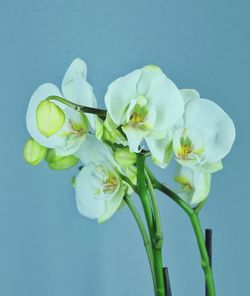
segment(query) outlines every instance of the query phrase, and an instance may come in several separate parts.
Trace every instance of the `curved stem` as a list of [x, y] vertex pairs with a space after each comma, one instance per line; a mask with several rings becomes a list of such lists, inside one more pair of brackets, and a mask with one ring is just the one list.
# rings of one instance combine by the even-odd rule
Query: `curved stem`
[[214, 296], [216, 295], [214, 282], [213, 275], [207, 250], [202, 230], [197, 212], [193, 214], [189, 215], [196, 237], [196, 238], [199, 248], [201, 256], [201, 265], [203, 269], [205, 277], [207, 290], [208, 296]]
[[168, 188], [157, 180], [152, 173], [148, 168], [146, 168], [151, 181], [153, 186], [153, 188], [157, 189], [162, 192], [164, 193], [177, 203], [187, 214], [191, 214], [194, 212], [192, 208], [182, 199], [174, 192], [170, 189]]
[[155, 293], [156, 291], [156, 283], [154, 267], [154, 260], [152, 248], [152, 245], [145, 227], [141, 218], [138, 212], [130, 199], [127, 196], [123, 198], [130, 209], [132, 214], [133, 214], [134, 218], [135, 219], [141, 233], [142, 237], [145, 247], [150, 265], [151, 272], [154, 286]]
[[127, 176], [123, 175], [121, 175], [122, 180], [128, 184], [129, 184], [130, 187], [136, 192], [137, 192], [137, 186], [134, 184], [132, 182]]
[[157, 180], [147, 167], [147, 171], [151, 180], [153, 187], [157, 189], [165, 194], [177, 203], [188, 215], [192, 224], [193, 229], [195, 233], [196, 239], [198, 244], [201, 257], [201, 265], [203, 269], [207, 286], [208, 296], [214, 296], [216, 295], [212, 269], [211, 268], [203, 234], [198, 215], [198, 213], [204, 204], [202, 203], [197, 207], [193, 209], [183, 200], [174, 192], [161, 183]]
[[150, 201], [148, 195], [146, 184], [145, 169], [145, 156], [138, 154], [137, 157], [137, 173], [138, 193], [140, 197], [143, 207], [148, 226], [152, 244], [153, 249], [154, 261], [155, 272], [156, 282], [156, 296], [165, 296], [165, 292], [164, 279], [162, 261], [162, 252], [161, 254], [162, 246], [162, 236], [158, 243], [156, 237], [154, 230], [155, 225], [154, 216], [153, 217]]
[[154, 192], [154, 188], [153, 187], [147, 171], [145, 171], [145, 175], [148, 188], [148, 191], [150, 196], [153, 209], [155, 217], [155, 231], [156, 229], [155, 236], [156, 234], [155, 241], [156, 239], [155, 243], [160, 249], [162, 246], [163, 236], [161, 222], [160, 215]]
[[74, 103], [58, 96], [50, 96], [46, 98], [46, 100], [51, 101], [52, 100], [60, 102], [77, 111], [82, 112], [93, 114], [95, 114], [102, 118], [105, 118], [107, 113], [107, 111], [103, 109], [99, 109], [90, 107], [84, 106], [77, 104]]
[[137, 174], [138, 194], [140, 197], [141, 202], [143, 207], [147, 223], [152, 243], [154, 242], [154, 233], [153, 228], [154, 230], [154, 223], [152, 211], [150, 201], [148, 197], [147, 189], [146, 187], [144, 169], [145, 157], [139, 154], [137, 156]]

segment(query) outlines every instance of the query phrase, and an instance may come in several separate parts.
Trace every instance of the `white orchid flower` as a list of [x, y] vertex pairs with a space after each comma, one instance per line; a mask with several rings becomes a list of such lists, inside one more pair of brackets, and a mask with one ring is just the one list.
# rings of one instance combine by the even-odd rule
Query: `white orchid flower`
[[76, 197], [77, 208], [82, 215], [92, 219], [96, 219], [101, 223], [110, 218], [122, 205], [123, 198], [125, 194], [131, 194], [131, 187], [128, 191], [128, 185], [121, 179], [121, 173], [125, 175], [125, 171], [117, 164], [114, 158], [113, 153], [109, 146], [99, 141], [92, 135], [88, 135], [88, 136], [76, 154], [84, 164], [84, 166], [76, 177], [75, 181]]
[[[109, 85], [105, 98], [105, 103], [109, 114], [116, 126], [120, 126], [127, 137], [129, 147], [132, 152], [138, 152], [138, 147], [145, 138], [153, 157], [158, 159], [159, 153], [164, 154], [165, 150], [160, 153], [157, 147], [157, 141], [163, 139], [167, 134], [169, 128], [175, 124], [179, 120], [183, 113], [184, 107], [183, 99], [180, 92], [172, 81], [168, 79], [161, 69], [155, 66], [148, 66], [134, 71], [123, 77], [118, 78]], [[160, 158], [165, 158], [161, 154]]]
[[[52, 101], [64, 111], [65, 117], [65, 121], [61, 129], [50, 137], [43, 136], [37, 126], [36, 110], [40, 102], [41, 102], [50, 96], [56, 96], [63, 97], [72, 102], [78, 104], [91, 107], [96, 107], [97, 103], [90, 84], [86, 81], [87, 68], [85, 62], [78, 58], [73, 61], [66, 72], [62, 82], [62, 94], [54, 84], [46, 83], [37, 88], [30, 100], [27, 112], [26, 119], [27, 128], [30, 134], [37, 142], [46, 147], [55, 149], [58, 155], [69, 155], [78, 150], [87, 135], [89, 127], [88, 118], [91, 124], [94, 124], [94, 119], [93, 115], [85, 115], [73, 110], [72, 109], [57, 101]], [[43, 124], [44, 119], [40, 120]]]
[[181, 185], [181, 189], [178, 193], [179, 196], [189, 204], [193, 206], [201, 202], [207, 198], [210, 190], [211, 182], [211, 174], [209, 173], [205, 173], [192, 170], [190, 168], [181, 166], [178, 175], [175, 177], [175, 181]]
[[222, 164], [221, 160], [229, 153], [235, 139], [235, 128], [232, 120], [218, 105], [211, 101], [206, 99], [198, 99], [198, 94], [187, 101], [183, 118], [182, 127], [179, 126], [174, 133], [173, 142], [173, 146], [176, 159], [181, 165], [189, 167], [193, 169], [205, 172], [215, 172], [222, 168]]

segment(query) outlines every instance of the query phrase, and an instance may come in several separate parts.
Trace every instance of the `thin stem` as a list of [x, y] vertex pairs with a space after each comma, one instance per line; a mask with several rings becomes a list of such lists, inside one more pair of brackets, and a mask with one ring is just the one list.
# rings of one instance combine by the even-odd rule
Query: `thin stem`
[[202, 230], [197, 212], [193, 214], [189, 215], [196, 237], [196, 238], [199, 248], [201, 256], [201, 265], [203, 269], [205, 277], [207, 290], [208, 296], [214, 296], [216, 295], [214, 282], [213, 275], [207, 250]]
[[201, 256], [201, 265], [203, 269], [207, 286], [208, 292], [208, 296], [214, 296], [216, 295], [212, 269], [211, 268], [208, 254], [204, 239], [203, 233], [200, 224], [198, 213], [201, 208], [203, 204], [194, 209], [192, 208], [183, 200], [175, 193], [157, 180], [150, 171], [151, 170], [147, 169], [149, 175], [154, 188], [159, 190], [168, 196], [176, 202], [188, 215], [191, 221], [193, 229], [195, 233]]
[[49, 101], [53, 100], [58, 101], [77, 111], [86, 113], [95, 114], [102, 118], [105, 118], [107, 113], [107, 111], [103, 109], [99, 109], [90, 107], [84, 106], [71, 102], [64, 98], [62, 98], [58, 96], [50, 96], [45, 99]]
[[153, 188], [157, 189], [162, 192], [164, 193], [177, 203], [187, 214], [192, 214], [194, 211], [189, 205], [174, 192], [170, 189], [168, 188], [157, 180], [149, 169], [147, 167], [147, 171], [153, 186]]
[[155, 244], [158, 248], [162, 248], [163, 236], [161, 222], [160, 215], [153, 187], [150, 179], [148, 174], [146, 170], [145, 169], [145, 174], [148, 190], [150, 196], [153, 209], [155, 218], [155, 240]]
[[156, 283], [154, 267], [154, 259], [153, 255], [152, 246], [150, 239], [149, 239], [147, 231], [139, 214], [131, 200], [126, 196], [125, 195], [124, 199], [126, 203], [130, 209], [132, 214], [133, 214], [134, 218], [135, 219], [141, 233], [144, 244], [147, 254], [150, 265], [151, 273], [153, 281], [155, 293], [156, 291]]
[[128, 184], [129, 184], [130, 187], [136, 192], [137, 192], [137, 186], [134, 184], [132, 182], [127, 176], [121, 175], [121, 177], [123, 180], [124, 181]]
[[[157, 243], [156, 236], [154, 230], [155, 221], [152, 212], [150, 201], [148, 197], [147, 189], [146, 185], [145, 168], [145, 156], [138, 154], [137, 157], [137, 175], [138, 191], [143, 207], [148, 226], [152, 244], [153, 249], [154, 261], [155, 273], [157, 290], [156, 292], [156, 296], [165, 296], [165, 292], [164, 279], [162, 261], [162, 243]], [[162, 242], [162, 237], [160, 241]]]
[[138, 190], [138, 194], [140, 197], [141, 202], [143, 207], [147, 223], [152, 243], [154, 242], [154, 233], [153, 231], [154, 227], [154, 223], [152, 211], [150, 201], [148, 197], [148, 195], [145, 180], [144, 167], [145, 157], [139, 154], [137, 156], [137, 178]]

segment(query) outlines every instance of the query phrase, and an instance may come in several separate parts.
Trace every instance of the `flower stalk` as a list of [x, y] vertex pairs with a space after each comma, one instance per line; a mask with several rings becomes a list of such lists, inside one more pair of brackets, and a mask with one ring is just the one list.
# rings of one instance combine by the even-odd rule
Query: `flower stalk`
[[141, 234], [144, 244], [148, 258], [150, 265], [151, 273], [154, 287], [155, 293], [156, 291], [156, 283], [154, 265], [154, 258], [153, 254], [152, 245], [146, 229], [140, 216], [134, 205], [129, 197], [125, 196], [124, 199], [134, 217], [135, 220], [141, 233]]
[[[137, 161], [137, 173], [138, 191], [144, 211], [149, 231], [151, 240], [154, 259], [154, 263], [156, 282], [156, 296], [165, 296], [165, 291], [163, 270], [162, 257], [162, 246], [163, 238], [162, 234], [158, 209], [153, 192], [153, 189], [150, 182], [148, 184], [148, 189], [146, 185], [145, 162], [145, 156], [138, 154]], [[150, 195], [153, 209], [157, 211], [153, 213], [150, 202], [148, 194], [148, 190], [150, 191]]]
[[176, 202], [186, 213], [189, 217], [195, 234], [199, 249], [201, 257], [201, 265], [204, 272], [205, 279], [207, 287], [208, 296], [214, 296], [216, 295], [212, 269], [211, 268], [210, 262], [202, 230], [200, 223], [198, 213], [204, 204], [203, 202], [201, 207], [192, 208], [183, 200], [175, 193], [157, 180], [149, 169], [147, 168], [148, 175], [149, 175], [154, 188], [162, 192]]
[[91, 107], [84, 106], [82, 105], [76, 104], [64, 98], [57, 96], [50, 96], [45, 99], [48, 101], [56, 101], [60, 102], [73, 109], [77, 111], [96, 115], [103, 119], [105, 119], [107, 112], [106, 110], [102, 109], [95, 108]]

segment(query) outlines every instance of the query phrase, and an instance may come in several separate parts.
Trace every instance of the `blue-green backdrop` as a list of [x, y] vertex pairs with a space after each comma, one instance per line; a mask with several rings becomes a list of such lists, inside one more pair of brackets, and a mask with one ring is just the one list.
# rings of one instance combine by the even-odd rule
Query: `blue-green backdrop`
[[[73, 58], [82, 57], [89, 66], [88, 77], [95, 90], [99, 103], [103, 108], [103, 97], [108, 83], [117, 77], [145, 64], [158, 64], [179, 87], [198, 89], [202, 96], [213, 100], [224, 108], [234, 120], [237, 128], [237, 139], [231, 154], [224, 160], [224, 170], [214, 175], [210, 198], [201, 216], [204, 226], [214, 228], [214, 272], [219, 296], [249, 295], [249, 251], [250, 247], [249, 230], [249, 170], [250, 122], [249, 118], [250, 44], [250, 1], [216, 0], [122, 0], [76, 0], [6, 1], [0, 0], [0, 103], [1, 149], [0, 208], [0, 296], [84, 296], [119, 296], [136, 295], [153, 296], [149, 269], [141, 238], [129, 211], [125, 209], [118, 213], [106, 224], [100, 225], [79, 215], [76, 208], [70, 180], [76, 170], [61, 172], [50, 171], [45, 164], [34, 168], [25, 164], [22, 158], [23, 145], [28, 136], [25, 125], [25, 113], [30, 96], [36, 87], [44, 82], [52, 82], [60, 85], [64, 72]], [[195, 239], [187, 217], [174, 203], [159, 195], [165, 237], [164, 262], [169, 266], [173, 296], [204, 296], [204, 283]], [[168, 170], [156, 172], [161, 179], [167, 181], [172, 179], [173, 167]]]

